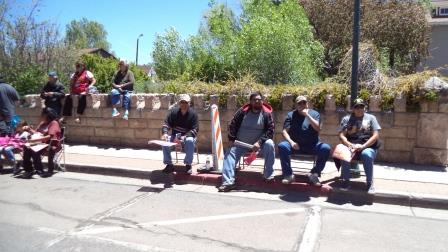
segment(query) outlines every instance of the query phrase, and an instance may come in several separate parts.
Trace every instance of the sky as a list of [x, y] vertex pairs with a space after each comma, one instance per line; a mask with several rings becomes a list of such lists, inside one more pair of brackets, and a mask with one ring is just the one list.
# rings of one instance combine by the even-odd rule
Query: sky
[[[58, 24], [61, 34], [65, 34], [65, 28], [68, 23], [73, 20], [79, 20], [84, 17], [91, 21], [95, 21], [103, 24], [108, 34], [107, 39], [111, 45], [111, 49], [118, 58], [127, 60], [130, 62], [135, 62], [136, 56], [136, 46], [138, 35], [143, 34], [139, 41], [139, 53], [138, 64], [146, 64], [152, 62], [151, 54], [156, 34], [162, 34], [170, 27], [174, 27], [180, 34], [183, 39], [189, 38], [187, 36], [197, 34], [201, 20], [208, 7], [209, 0], [93, 0], [41, 0], [39, 11], [35, 16], [38, 21], [49, 20]], [[13, 14], [19, 14], [31, 6], [32, 0], [8, 0], [12, 6]], [[239, 9], [239, 0], [219, 0], [216, 2], [222, 2], [227, 4], [231, 9]]]

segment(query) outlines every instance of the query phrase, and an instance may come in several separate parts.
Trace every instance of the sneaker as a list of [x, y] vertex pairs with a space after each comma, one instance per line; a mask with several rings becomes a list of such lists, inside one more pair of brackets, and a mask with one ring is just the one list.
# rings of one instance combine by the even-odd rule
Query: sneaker
[[342, 184], [340, 189], [343, 191], [347, 191], [350, 187], [350, 181], [348, 180], [344, 180], [343, 179]]
[[171, 164], [167, 164], [166, 167], [161, 171], [164, 173], [168, 174], [174, 172], [174, 166]]
[[372, 195], [374, 195], [376, 191], [375, 192], [375, 188], [372, 182], [367, 182], [367, 187], [366, 185], [367, 193], [367, 194]]
[[219, 192], [228, 192], [236, 188], [236, 184], [235, 183], [233, 184], [225, 185], [221, 185], [218, 189]]
[[44, 177], [45, 176], [45, 172], [42, 170], [36, 170], [36, 172], [35, 173], [41, 177]]
[[112, 113], [112, 117], [116, 117], [120, 115], [120, 113], [117, 109], [113, 109]]
[[271, 177], [265, 178], [266, 177], [263, 178], [264, 182], [270, 183], [271, 182], [275, 182], [275, 176], [273, 175], [269, 176]]
[[47, 178], [53, 176], [53, 172], [47, 172], [49, 171], [45, 172], [40, 176], [43, 178]]
[[78, 117], [75, 119], [75, 123], [79, 124], [80, 122], [80, 118]]
[[292, 175], [284, 177], [282, 180], [282, 183], [285, 184], [289, 184], [295, 181], [295, 177], [293, 173]]
[[314, 186], [321, 186], [321, 184], [319, 180], [318, 175], [314, 173], [312, 173], [308, 175], [309, 183]]
[[22, 176], [22, 178], [27, 179], [31, 179], [34, 173], [31, 171], [26, 171]]
[[205, 165], [199, 168], [197, 168], [197, 172], [200, 173], [210, 173], [213, 169], [212, 167], [208, 167]]
[[125, 113], [123, 117], [124, 120], [128, 120], [128, 113]]
[[192, 173], [192, 166], [190, 165], [186, 165], [185, 168], [185, 172], [189, 175], [193, 174]]

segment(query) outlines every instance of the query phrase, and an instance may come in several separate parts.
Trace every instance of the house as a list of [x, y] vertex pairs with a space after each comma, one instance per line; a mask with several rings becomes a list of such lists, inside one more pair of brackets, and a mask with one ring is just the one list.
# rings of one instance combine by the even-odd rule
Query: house
[[428, 22], [431, 28], [430, 43], [428, 47], [429, 54], [428, 58], [424, 60], [418, 70], [429, 69], [439, 69], [442, 75], [448, 76], [448, 0], [434, 0], [431, 1], [433, 9], [431, 15], [432, 16], [428, 15]]
[[95, 54], [103, 57], [104, 58], [108, 58], [117, 59], [114, 55], [102, 48], [88, 48], [84, 49], [79, 49], [78, 52], [80, 56], [87, 54]]

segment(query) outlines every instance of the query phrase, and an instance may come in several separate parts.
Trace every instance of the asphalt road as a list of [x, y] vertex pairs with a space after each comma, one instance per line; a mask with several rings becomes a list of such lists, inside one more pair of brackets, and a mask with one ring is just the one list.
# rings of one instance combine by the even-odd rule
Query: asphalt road
[[247, 192], [217, 193], [216, 188], [196, 185], [175, 185], [171, 188], [149, 184], [150, 181], [70, 173], [66, 172], [47, 179], [38, 178], [29, 180], [12, 178], [8, 175], [0, 175], [0, 251], [210, 251], [423, 251], [448, 251], [448, 211], [378, 204], [366, 205], [348, 202], [326, 202], [320, 198], [309, 198], [299, 193], [277, 194], [271, 193]]

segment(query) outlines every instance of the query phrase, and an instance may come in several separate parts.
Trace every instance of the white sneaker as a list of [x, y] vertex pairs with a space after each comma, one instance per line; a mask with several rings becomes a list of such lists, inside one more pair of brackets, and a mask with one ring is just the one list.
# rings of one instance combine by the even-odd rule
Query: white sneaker
[[112, 112], [112, 117], [116, 117], [120, 115], [120, 114], [118, 110], [114, 109]]
[[289, 184], [295, 181], [295, 177], [293, 173], [292, 175], [284, 177], [282, 180], [282, 183], [285, 184]]

